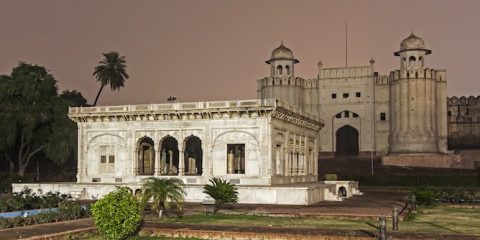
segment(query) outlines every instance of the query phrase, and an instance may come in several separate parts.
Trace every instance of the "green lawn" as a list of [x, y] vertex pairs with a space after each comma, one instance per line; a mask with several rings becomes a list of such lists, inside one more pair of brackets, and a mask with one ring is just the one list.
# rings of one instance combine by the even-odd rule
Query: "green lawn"
[[[219, 214], [217, 215], [195, 215], [185, 216], [180, 219], [170, 219], [156, 220], [162, 222], [172, 222], [190, 224], [224, 225], [237, 226], [260, 226], [277, 227], [300, 228], [338, 229], [347, 230], [364, 230], [373, 232], [377, 232], [378, 220], [357, 220], [303, 217], [274, 217], [247, 215], [231, 215]], [[400, 232], [407, 232], [437, 234], [457, 234], [480, 235], [480, 208], [474, 208], [470, 209], [464, 208], [457, 208], [449, 206], [438, 206], [430, 208], [421, 208], [414, 219], [415, 220], [400, 222], [399, 225]], [[132, 240], [148, 240], [161, 239], [165, 240], [173, 238], [136, 237]], [[87, 236], [84, 236], [76, 239], [88, 239], [92, 240], [101, 239], [95, 234]], [[388, 220], [388, 232], [391, 228], [391, 222]], [[183, 240], [197, 240], [192, 237]]]
[[[358, 230], [377, 231], [378, 220], [359, 220], [319, 218], [305, 217], [274, 217], [247, 215], [229, 215], [219, 214], [217, 215], [199, 215], [185, 216], [180, 219], [160, 220], [166, 222], [178, 222], [192, 224], [207, 224], [222, 225], [245, 226], [261, 226], [310, 228], [333, 229]], [[420, 232], [436, 234], [469, 234], [480, 235], [480, 208], [472, 209], [449, 207], [451, 206], [439, 206], [431, 208], [421, 208], [414, 220], [401, 222], [399, 224], [399, 230], [402, 232]], [[388, 230], [391, 230], [391, 222], [388, 218]]]

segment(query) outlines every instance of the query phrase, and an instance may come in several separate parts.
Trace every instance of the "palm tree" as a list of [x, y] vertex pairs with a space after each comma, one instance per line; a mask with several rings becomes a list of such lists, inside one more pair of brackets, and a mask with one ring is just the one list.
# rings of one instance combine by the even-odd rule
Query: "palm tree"
[[95, 99], [93, 106], [96, 106], [97, 100], [105, 85], [109, 84], [112, 90], [118, 90], [122, 87], [124, 87], [124, 81], [130, 77], [126, 72], [126, 64], [125, 56], [120, 56], [118, 52], [114, 51], [111, 51], [107, 53], [103, 53], [104, 59], [100, 61], [98, 66], [96, 66], [93, 75], [96, 77], [97, 81], [101, 83], [101, 86]]
[[204, 185], [203, 192], [211, 197], [215, 200], [215, 206], [214, 213], [219, 209], [225, 205], [230, 203], [233, 204], [238, 202], [238, 191], [235, 185], [228, 182], [219, 178], [213, 178], [209, 180], [211, 184]]
[[183, 183], [180, 179], [174, 178], [165, 179], [161, 179], [153, 177], [149, 177], [142, 187], [143, 194], [142, 199], [145, 204], [148, 200], [152, 200], [152, 208], [158, 212], [158, 216], [162, 218], [163, 210], [167, 210], [171, 208], [171, 204], [175, 205], [178, 209], [182, 210], [185, 192], [183, 188]]

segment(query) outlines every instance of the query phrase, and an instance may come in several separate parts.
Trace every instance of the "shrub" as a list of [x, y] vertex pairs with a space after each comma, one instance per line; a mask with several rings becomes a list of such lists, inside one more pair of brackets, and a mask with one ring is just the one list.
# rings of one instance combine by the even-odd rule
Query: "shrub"
[[64, 201], [65, 199], [59, 192], [51, 193], [53, 192], [48, 192], [41, 197], [41, 202], [40, 207], [43, 208], [53, 208], [58, 206], [60, 202]]
[[425, 187], [420, 187], [415, 190], [414, 194], [416, 198], [416, 202], [420, 205], [432, 205], [435, 203], [436, 199], [436, 195], [433, 190], [430, 189]]
[[0, 200], [0, 212], [5, 212], [9, 210], [9, 207], [5, 201]]
[[95, 224], [99, 230], [99, 231], [106, 239], [119, 240], [124, 239], [132, 235], [139, 230], [141, 219], [141, 206], [137, 199], [132, 195], [127, 187], [117, 187], [117, 189], [102, 198], [92, 205], [91, 210], [95, 220]]
[[208, 184], [204, 185], [203, 192], [211, 197], [215, 200], [215, 206], [214, 213], [215, 212], [226, 204], [230, 203], [233, 204], [238, 202], [238, 193], [237, 189], [234, 184], [228, 182], [219, 178], [210, 178], [211, 185]]
[[59, 205], [59, 213], [61, 218], [65, 220], [70, 220], [74, 219], [75, 220], [85, 215], [85, 210], [79, 202], [66, 200], [66, 201], [61, 202]]
[[325, 181], [337, 181], [338, 177], [337, 179], [337, 174], [325, 174], [324, 177]]

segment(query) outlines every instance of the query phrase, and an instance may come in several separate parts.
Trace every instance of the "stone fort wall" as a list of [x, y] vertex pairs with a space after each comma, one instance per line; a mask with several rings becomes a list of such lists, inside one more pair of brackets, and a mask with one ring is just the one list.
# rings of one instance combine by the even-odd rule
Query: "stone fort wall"
[[480, 96], [475, 97], [471, 96], [467, 97], [463, 96], [459, 97], [455, 96], [447, 98], [448, 113], [447, 111], [448, 121], [448, 145], [450, 150], [475, 149], [480, 149]]

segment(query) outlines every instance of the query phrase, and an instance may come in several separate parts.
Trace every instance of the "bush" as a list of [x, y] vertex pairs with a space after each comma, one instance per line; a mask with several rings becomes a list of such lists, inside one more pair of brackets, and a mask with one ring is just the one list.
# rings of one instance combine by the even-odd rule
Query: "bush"
[[0, 200], [0, 212], [5, 212], [9, 210], [9, 208], [8, 204], [4, 201]]
[[207, 184], [204, 187], [203, 193], [207, 194], [215, 200], [215, 206], [214, 213], [215, 212], [226, 204], [233, 204], [238, 202], [238, 193], [237, 189], [234, 184], [228, 182], [219, 178], [210, 178], [211, 185]]
[[78, 202], [65, 200], [58, 205], [60, 205], [58, 211], [44, 211], [35, 215], [30, 216], [26, 217], [4, 218], [0, 218], [0, 229], [7, 228], [26, 226], [36, 224], [55, 222], [65, 220], [77, 219], [83, 217], [87, 216], [89, 212], [87, 208], [83, 206]]
[[127, 187], [117, 187], [117, 189], [102, 198], [92, 205], [91, 209], [95, 220], [95, 224], [99, 230], [99, 231], [106, 239], [117, 240], [124, 239], [134, 234], [139, 230], [141, 219], [141, 205], [136, 198], [132, 195]]
[[325, 181], [337, 181], [338, 177], [337, 179], [337, 174], [325, 174], [324, 177]]
[[54, 193], [50, 192], [48, 192], [41, 197], [41, 202], [40, 207], [43, 208], [53, 208], [58, 206], [60, 202], [64, 201], [67, 197], [64, 195], [60, 195], [60, 193], [58, 192]]
[[436, 201], [436, 195], [433, 190], [425, 187], [420, 187], [415, 190], [414, 194], [416, 198], [416, 202], [420, 205], [434, 205]]
[[59, 213], [61, 218], [65, 220], [75, 220], [79, 218], [84, 215], [85, 215], [85, 209], [79, 202], [66, 200], [66, 201], [61, 202], [59, 205]]

